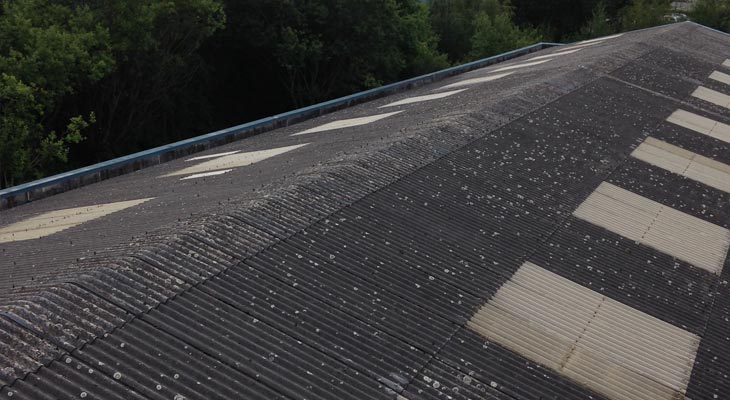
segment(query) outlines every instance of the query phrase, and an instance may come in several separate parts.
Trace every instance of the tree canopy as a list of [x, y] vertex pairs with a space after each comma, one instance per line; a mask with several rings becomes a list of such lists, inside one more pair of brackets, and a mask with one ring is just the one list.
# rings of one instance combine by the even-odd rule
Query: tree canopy
[[[373, 0], [7, 0], [0, 1], [0, 188], [294, 108], [303, 106], [529, 45], [539, 41], [572, 41], [665, 23], [671, 10], [667, 0]], [[730, 29], [730, 6], [722, 0], [700, 0], [691, 18], [724, 31]]]

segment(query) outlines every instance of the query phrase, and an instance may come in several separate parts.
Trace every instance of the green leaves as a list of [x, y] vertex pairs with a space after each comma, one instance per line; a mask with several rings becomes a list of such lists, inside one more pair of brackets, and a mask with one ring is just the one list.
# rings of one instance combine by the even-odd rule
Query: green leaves
[[44, 0], [9, 1], [2, 3], [3, 11], [0, 15], [0, 71], [3, 71], [0, 85], [0, 188], [26, 180], [39, 177], [56, 162], [67, 162], [68, 144], [77, 143], [82, 139], [81, 131], [89, 125], [80, 118], [72, 118], [64, 132], [57, 133], [46, 128], [43, 122], [56, 108], [62, 96], [73, 94], [78, 86], [97, 81], [113, 69], [114, 63], [108, 44], [109, 33], [96, 22], [87, 6], [66, 6]]
[[620, 14], [621, 26], [623, 31], [639, 29], [660, 25], [667, 22], [666, 18], [671, 12], [670, 0], [634, 0], [630, 5], [621, 10]]
[[690, 14], [691, 18], [696, 22], [712, 28], [724, 31], [730, 33], [730, 3], [722, 0], [698, 0]]
[[521, 29], [513, 23], [510, 16], [507, 13], [503, 12], [493, 16], [482, 13], [477, 16], [474, 22], [474, 34], [471, 40], [472, 48], [470, 55], [471, 59], [477, 59], [499, 54], [536, 43], [540, 41], [541, 37], [539, 33], [532, 29]]

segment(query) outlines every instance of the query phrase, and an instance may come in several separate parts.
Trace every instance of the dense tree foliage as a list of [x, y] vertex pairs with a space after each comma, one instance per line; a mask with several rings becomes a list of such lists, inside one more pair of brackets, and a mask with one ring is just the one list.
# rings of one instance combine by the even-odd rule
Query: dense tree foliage
[[[0, 0], [0, 188], [35, 178], [339, 96], [532, 44], [539, 41], [572, 41], [665, 23], [670, 12], [669, 0], [319, 0]], [[700, 0], [692, 16], [701, 23], [723, 30], [730, 29], [730, 7], [725, 0]]]
[[693, 9], [691, 15], [694, 21], [707, 26], [727, 32], [730, 32], [730, 3], [726, 0], [698, 0]]
[[666, 0], [634, 0], [630, 5], [621, 10], [620, 17], [622, 30], [632, 30], [645, 28], [659, 25], [665, 22], [667, 16], [671, 11], [670, 2]]

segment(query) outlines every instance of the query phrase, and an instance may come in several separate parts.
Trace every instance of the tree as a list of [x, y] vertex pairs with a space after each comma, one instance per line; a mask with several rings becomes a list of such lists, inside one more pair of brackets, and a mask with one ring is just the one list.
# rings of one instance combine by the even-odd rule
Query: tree
[[537, 31], [530, 29], [519, 29], [512, 21], [510, 15], [505, 12], [502, 12], [494, 16], [482, 13], [477, 16], [474, 23], [474, 34], [471, 40], [472, 49], [470, 55], [472, 59], [477, 59], [487, 57], [530, 45], [538, 42], [542, 39]]
[[475, 20], [478, 15], [485, 15], [493, 17], [504, 12], [508, 12], [508, 5], [504, 5], [497, 0], [431, 0], [429, 4], [430, 8], [430, 22], [439, 39], [439, 49], [448, 55], [450, 61], [456, 63], [463, 62], [468, 59], [472, 49], [472, 39], [475, 33]]
[[612, 23], [604, 2], [599, 2], [594, 9], [591, 18], [578, 32], [573, 35], [569, 36], [568, 41], [570, 42], [589, 39], [611, 35], [616, 32], [616, 30]]
[[696, 22], [709, 27], [727, 32], [730, 32], [730, 5], [727, 1], [719, 0], [699, 0], [694, 6], [690, 14], [691, 19]]
[[206, 66], [198, 52], [203, 42], [224, 25], [226, 17], [218, 0], [160, 0], [151, 2], [143, 0], [94, 0], [94, 18], [110, 32], [109, 43], [116, 67], [100, 81], [78, 87], [76, 95], [65, 98], [64, 111], [72, 113], [96, 109], [98, 122], [88, 134], [87, 140], [76, 148], [75, 157], [84, 165], [181, 139], [208, 127], [200, 92], [204, 91], [204, 70]]
[[249, 119], [337, 97], [449, 66], [445, 57], [436, 49], [437, 39], [428, 22], [428, 11], [425, 5], [415, 0], [364, 0], [355, 2], [344, 0], [316, 0], [304, 2], [284, 0], [229, 0], [225, 4], [230, 27], [215, 35], [203, 51], [206, 59], [215, 71], [210, 99], [214, 109], [219, 111], [217, 124], [221, 127]]
[[651, 27], [666, 23], [666, 16], [670, 14], [671, 10], [671, 6], [669, 0], [634, 0], [630, 5], [621, 10], [620, 16], [621, 22], [621, 27], [623, 31], [633, 30]]
[[[6, 187], [25, 180], [37, 178], [67, 161], [69, 146], [82, 140], [82, 131], [94, 122], [94, 115], [89, 113], [85, 120], [81, 115], [58, 115], [58, 105], [63, 96], [73, 93], [76, 87], [99, 80], [113, 68], [114, 62], [110, 52], [108, 31], [94, 20], [92, 12], [87, 5], [66, 5], [46, 0], [9, 0], [2, 3], [0, 18], [0, 133], [0, 187]], [[56, 119], [58, 129], [49, 129], [47, 122]]]
[[536, 0], [512, 0], [515, 14], [515, 22], [520, 26], [526, 25], [537, 26], [550, 41], [568, 41], [577, 37], [577, 33], [588, 24], [600, 2], [604, 5], [608, 19], [615, 20], [620, 10], [630, 4], [631, 0], [556, 0], [552, 1]]

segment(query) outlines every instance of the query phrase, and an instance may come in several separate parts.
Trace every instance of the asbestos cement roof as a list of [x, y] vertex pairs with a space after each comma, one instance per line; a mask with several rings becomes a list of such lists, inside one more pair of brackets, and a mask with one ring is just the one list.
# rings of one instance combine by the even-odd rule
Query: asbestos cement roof
[[730, 37], [691, 23], [682, 23], [548, 49], [239, 141], [0, 212], [0, 396], [21, 399], [597, 399], [707, 399], [730, 397], [730, 260]]

